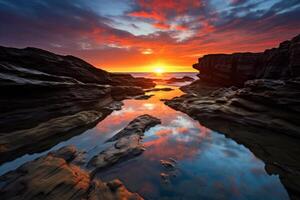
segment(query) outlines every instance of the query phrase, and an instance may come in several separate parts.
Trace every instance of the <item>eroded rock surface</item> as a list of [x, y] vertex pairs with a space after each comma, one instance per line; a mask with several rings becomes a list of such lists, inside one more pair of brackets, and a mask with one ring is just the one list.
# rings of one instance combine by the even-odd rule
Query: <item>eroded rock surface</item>
[[[300, 53], [300, 35], [290, 41], [282, 43], [279, 48], [268, 50], [263, 53], [256, 54], [248, 53], [242, 53], [230, 55], [212, 55], [204, 56], [194, 67], [200, 70], [200, 79], [187, 86], [181, 88], [187, 94], [165, 102], [168, 106], [186, 113], [207, 127], [220, 132], [249, 148], [256, 156], [265, 162], [266, 171], [270, 174], [278, 174], [281, 181], [287, 190], [292, 199], [296, 199], [300, 198], [300, 146], [300, 78], [299, 70], [300, 63], [298, 58]], [[252, 78], [262, 78], [260, 79], [248, 80]]]
[[5, 174], [0, 177], [0, 198], [9, 200], [11, 199], [18, 200], [47, 199], [51, 200], [62, 199], [69, 199], [104, 200], [128, 200], [141, 200], [142, 198], [138, 194], [129, 192], [122, 183], [121, 181], [115, 180], [106, 183], [101, 181], [100, 179], [93, 179], [88, 172], [72, 163], [73, 161], [79, 153], [75, 147], [71, 146], [67, 146], [25, 164], [15, 170]]
[[145, 149], [142, 143], [142, 137], [145, 131], [150, 128], [162, 122], [158, 119], [149, 115], [141, 115], [129, 123], [125, 128], [108, 140], [110, 142], [117, 141], [106, 149], [95, 156], [90, 160], [88, 165], [92, 168], [97, 168], [93, 171], [95, 173], [110, 166], [123, 160], [131, 158], [141, 154]]
[[206, 55], [198, 60], [198, 62], [192, 66], [201, 72], [199, 75], [200, 79], [207, 82], [220, 84], [222, 86], [238, 85], [242, 86], [245, 81], [253, 79], [287, 79], [300, 76], [300, 34], [289, 41], [282, 42], [278, 48], [269, 49], [261, 53], [245, 53], [223, 54], [214, 54]]
[[39, 152], [48, 149], [59, 142], [81, 133], [85, 130], [92, 127], [99, 121], [103, 119], [114, 110], [120, 108], [118, 102], [127, 98], [132, 98], [144, 94], [143, 88], [149, 88], [155, 85], [152, 80], [144, 79], [140, 78], [136, 79], [130, 75], [124, 74], [113, 74], [97, 68], [78, 58], [71, 56], [62, 56], [39, 49], [33, 48], [18, 49], [12, 48], [0, 47], [0, 87], [1, 91], [0, 104], [0, 163], [10, 160], [27, 153]]
[[143, 136], [144, 132], [148, 129], [156, 125], [161, 123], [161, 120], [150, 115], [146, 114], [138, 117], [133, 120], [122, 130], [109, 139], [108, 142], [115, 141], [125, 136], [129, 136], [135, 134], [141, 136]]

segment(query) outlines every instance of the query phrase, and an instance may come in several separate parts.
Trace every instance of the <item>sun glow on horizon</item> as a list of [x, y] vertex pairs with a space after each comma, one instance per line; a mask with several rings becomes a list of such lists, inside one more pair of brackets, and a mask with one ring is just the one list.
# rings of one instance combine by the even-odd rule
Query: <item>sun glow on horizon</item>
[[158, 67], [154, 69], [154, 72], [158, 75], [160, 75], [164, 73], [165, 71], [163, 68], [159, 67]]

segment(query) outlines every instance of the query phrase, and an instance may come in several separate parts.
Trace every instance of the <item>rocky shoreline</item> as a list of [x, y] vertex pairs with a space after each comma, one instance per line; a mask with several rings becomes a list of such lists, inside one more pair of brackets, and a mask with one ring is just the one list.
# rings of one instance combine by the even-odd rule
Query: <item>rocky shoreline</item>
[[175, 109], [187, 114], [207, 127], [220, 132], [249, 148], [256, 156], [265, 162], [266, 171], [270, 174], [278, 174], [282, 182], [292, 199], [298, 199], [300, 195], [300, 160], [299, 156], [300, 150], [299, 146], [300, 138], [300, 70], [300, 35], [291, 40], [281, 43], [279, 47], [260, 53], [240, 53], [228, 55], [223, 54], [217, 55], [208, 55], [199, 59], [199, 63], [195, 64], [194, 68], [200, 70], [199, 77], [200, 79], [187, 86], [180, 88], [187, 94], [165, 102], [165, 104]]
[[137, 96], [145, 94], [144, 89], [148, 89], [154, 87], [155, 83], [151, 80], [143, 78], [135, 78], [128, 74], [113, 74], [97, 68], [76, 57], [59, 55], [39, 49], [33, 48], [18, 49], [12, 48], [0, 47], [0, 86], [1, 90], [0, 107], [2, 112], [0, 114], [0, 163], [8, 161], [28, 153], [36, 153], [50, 148], [56, 144], [71, 137], [81, 133], [85, 130], [90, 128], [110, 114], [113, 110], [120, 109], [122, 104], [121, 101], [127, 98], [133, 98]]
[[74, 146], [66, 146], [56, 151], [52, 152], [33, 161], [27, 163], [23, 165], [16, 170], [8, 173], [0, 177], [0, 197], [3, 199], [18, 199], [22, 200], [43, 199], [75, 199], [98, 200], [115, 200], [119, 199], [130, 200], [142, 200], [143, 198], [138, 195], [127, 190], [120, 180], [116, 179], [109, 182], [103, 182], [99, 179], [93, 178], [89, 172], [77, 166], [74, 162], [80, 153]]
[[0, 176], [0, 197], [6, 199], [38, 199], [42, 198], [51, 199], [85, 199], [89, 200], [100, 199], [106, 200], [108, 199], [133, 200], [144, 199], [137, 194], [129, 192], [125, 187], [120, 180], [116, 179], [106, 183], [95, 177], [99, 171], [118, 163], [134, 157], [140, 155], [145, 149], [142, 143], [142, 136], [146, 130], [162, 122], [158, 119], [149, 115], [143, 115], [136, 118], [131, 122], [121, 131], [108, 140], [112, 144], [86, 163], [84, 153], [72, 146], [66, 146], [59, 149], [37, 159], [26, 163], [15, 170]]

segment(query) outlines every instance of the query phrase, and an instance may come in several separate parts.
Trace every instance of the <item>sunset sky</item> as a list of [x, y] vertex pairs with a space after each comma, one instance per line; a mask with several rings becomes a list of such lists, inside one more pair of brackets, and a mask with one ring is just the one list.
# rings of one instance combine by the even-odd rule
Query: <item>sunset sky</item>
[[160, 67], [165, 71], [192, 71], [191, 65], [196, 62], [198, 58], [205, 54], [216, 53], [226, 53], [246, 51], [258, 51], [277, 46], [280, 41], [290, 39], [300, 33], [300, 0], [172, 0], [155, 0], [151, 1], [143, 0], [132, 1], [128, 0], [0, 0], [0, 46], [23, 47], [32, 46], [62, 54], [69, 54], [77, 56], [100, 68], [110, 71], [152, 71]]

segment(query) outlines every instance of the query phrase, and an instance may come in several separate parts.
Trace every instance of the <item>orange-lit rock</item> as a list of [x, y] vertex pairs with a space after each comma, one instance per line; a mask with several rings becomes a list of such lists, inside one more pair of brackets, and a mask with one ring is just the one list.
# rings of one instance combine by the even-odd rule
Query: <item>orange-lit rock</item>
[[[79, 152], [72, 146], [68, 146], [32, 161], [23, 165], [16, 170], [8, 173], [0, 177], [0, 198], [3, 199], [25, 200], [38, 199], [72, 199], [103, 200], [141, 200], [142, 198], [137, 194], [129, 192], [119, 180], [115, 180], [105, 183], [98, 179], [92, 179], [88, 172], [73, 164], [72, 161]], [[63, 158], [68, 158], [67, 161]]]

